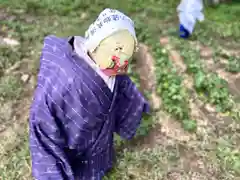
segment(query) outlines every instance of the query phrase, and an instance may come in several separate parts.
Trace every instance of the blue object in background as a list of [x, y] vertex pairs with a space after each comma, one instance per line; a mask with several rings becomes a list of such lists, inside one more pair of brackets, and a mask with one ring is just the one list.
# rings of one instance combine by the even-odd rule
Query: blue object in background
[[182, 38], [186, 39], [190, 36], [190, 32], [186, 29], [184, 27], [181, 23], [179, 26], [179, 36]]

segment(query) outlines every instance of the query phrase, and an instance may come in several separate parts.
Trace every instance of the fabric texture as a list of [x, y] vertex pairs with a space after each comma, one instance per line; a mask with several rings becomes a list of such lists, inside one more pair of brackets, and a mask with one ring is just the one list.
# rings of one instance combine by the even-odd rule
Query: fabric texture
[[134, 38], [137, 45], [137, 40], [134, 27], [134, 22], [127, 16], [123, 13], [117, 10], [113, 9], [105, 8], [99, 15], [95, 22], [90, 25], [88, 30], [85, 33], [85, 37], [87, 40], [85, 44], [85, 46], [91, 53], [95, 50], [102, 40], [109, 36], [115, 32], [121, 30], [128, 30], [129, 32]]
[[113, 165], [114, 154], [113, 139], [113, 132], [116, 132], [124, 138], [129, 139], [133, 137], [140, 123], [143, 112], [149, 112], [149, 106], [134, 84], [127, 75], [116, 76], [114, 91], [112, 93], [104, 81], [92, 68], [84, 59], [86, 55], [85, 53], [78, 55], [74, 52], [68, 42], [68, 38], [60, 38], [53, 36], [47, 36], [44, 40], [44, 44], [40, 61], [40, 68], [38, 76], [38, 80], [30, 112], [29, 124], [30, 126], [30, 133], [29, 137], [33, 177], [37, 180], [101, 180], [104, 175]]

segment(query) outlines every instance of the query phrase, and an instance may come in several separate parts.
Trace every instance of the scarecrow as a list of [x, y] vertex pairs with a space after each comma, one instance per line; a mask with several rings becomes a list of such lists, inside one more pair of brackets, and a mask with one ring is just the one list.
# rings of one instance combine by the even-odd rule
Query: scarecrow
[[149, 113], [149, 106], [147, 102], [127, 75], [127, 71], [133, 55], [137, 48], [137, 39], [135, 33], [133, 21], [127, 16], [117, 10], [107, 8], [101, 12], [95, 22], [91, 24], [84, 37], [76, 36], [65, 38], [60, 38], [52, 35], [45, 38], [40, 61], [40, 65], [37, 84], [30, 112], [30, 148], [32, 163], [32, 172], [35, 179], [40, 180], [101, 180], [108, 170], [112, 168], [115, 156], [114, 153], [113, 140], [114, 132], [118, 133], [123, 139], [130, 139], [134, 136], [142, 117], [142, 113]]
[[203, 0], [181, 0], [181, 1], [177, 8], [180, 25], [179, 26], [179, 35], [180, 37], [185, 39], [189, 38], [192, 34], [195, 26], [198, 20], [200, 22], [204, 21], [203, 6]]

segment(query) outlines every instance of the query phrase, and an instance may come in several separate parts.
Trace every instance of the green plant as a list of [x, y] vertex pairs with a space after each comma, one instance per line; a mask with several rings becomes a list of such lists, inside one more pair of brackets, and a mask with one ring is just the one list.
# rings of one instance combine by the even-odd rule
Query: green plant
[[223, 162], [222, 166], [225, 168], [230, 169], [228, 170], [233, 170], [235, 173], [240, 174], [240, 154], [239, 149], [233, 149], [227, 146], [220, 146], [218, 149], [217, 153], [217, 157]]
[[239, 73], [240, 71], [240, 58], [238, 57], [230, 56], [228, 59], [228, 63], [226, 69], [228, 71], [234, 73]]
[[228, 86], [227, 82], [218, 76], [216, 73], [210, 72], [206, 69], [205, 68], [201, 62], [201, 60], [199, 52], [195, 49], [194, 49], [188, 44], [178, 40], [173, 41], [176, 43], [181, 52], [181, 54], [184, 58], [184, 61], [187, 66], [187, 73], [193, 76], [194, 86], [194, 87], [200, 98], [203, 98], [203, 100], [213, 105], [215, 105], [218, 112], [224, 112], [231, 111], [233, 106], [230, 93], [229, 94]]
[[189, 115], [189, 108], [187, 90], [182, 85], [182, 78], [178, 76], [177, 71], [173, 66], [169, 60], [167, 55], [163, 51], [160, 45], [151, 35], [147, 27], [144, 26], [144, 24], [137, 24], [137, 29], [139, 36], [140, 41], [144, 42], [152, 48], [152, 52], [155, 59], [156, 60], [155, 65], [156, 70], [155, 70], [157, 81], [157, 92], [161, 97], [163, 102], [163, 106], [165, 110], [177, 119], [182, 122], [183, 128], [189, 131], [195, 131], [197, 126], [196, 121], [191, 119]]
[[207, 74], [202, 71], [198, 71], [194, 76], [194, 85], [197, 92], [205, 97], [207, 101], [208, 102], [215, 105], [218, 112], [225, 112], [230, 111], [233, 106], [233, 105], [229, 99], [230, 97], [229, 91], [227, 87], [227, 82], [220, 78], [219, 78], [217, 74], [211, 73]]

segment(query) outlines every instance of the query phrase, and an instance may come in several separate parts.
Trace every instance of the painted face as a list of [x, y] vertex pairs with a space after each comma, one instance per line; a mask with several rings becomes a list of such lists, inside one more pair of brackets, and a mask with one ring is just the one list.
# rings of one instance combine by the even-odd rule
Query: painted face
[[103, 40], [93, 54], [92, 54], [94, 59], [99, 66], [102, 71], [108, 76], [112, 76], [120, 74], [124, 74], [127, 73], [128, 67], [129, 64], [133, 55], [135, 48], [135, 44], [136, 44], [134, 39], [129, 32], [124, 30], [125, 31], [119, 31], [115, 33], [109, 37]]

